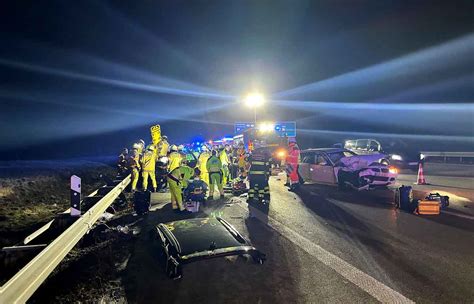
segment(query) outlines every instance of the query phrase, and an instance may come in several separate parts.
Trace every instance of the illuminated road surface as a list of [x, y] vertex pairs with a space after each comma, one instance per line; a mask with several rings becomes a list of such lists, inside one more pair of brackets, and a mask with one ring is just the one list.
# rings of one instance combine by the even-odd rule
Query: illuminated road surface
[[[125, 272], [124, 283], [128, 299], [132, 302], [170, 301], [176, 303], [200, 302], [299, 303], [317, 302], [364, 303], [381, 301], [416, 302], [470, 302], [474, 301], [473, 276], [474, 256], [472, 252], [474, 237], [474, 221], [444, 214], [438, 217], [421, 217], [397, 211], [392, 207], [393, 194], [388, 191], [365, 192], [357, 193], [352, 191], [342, 192], [330, 186], [305, 185], [299, 195], [287, 191], [275, 177], [271, 181], [272, 201], [268, 217], [260, 211], [253, 212], [256, 217], [248, 218], [248, 205], [241, 199], [234, 199], [228, 204], [228, 199], [211, 203], [204, 210], [207, 214], [220, 215], [229, 221], [257, 247], [267, 254], [268, 260], [263, 266], [237, 259], [222, 259], [200, 262], [184, 266], [184, 277], [179, 282], [166, 279], [156, 262], [145, 233], [138, 242]], [[171, 213], [167, 204], [163, 209], [150, 213], [146, 219], [146, 228], [151, 228], [153, 223], [178, 219], [177, 215]]]
[[[392, 204], [393, 194], [387, 190], [371, 192], [338, 191], [335, 187], [315, 185], [305, 185], [297, 195], [287, 191], [282, 182], [273, 177], [271, 181], [272, 201], [268, 217], [260, 211], [253, 212], [255, 217], [250, 218], [247, 204], [241, 199], [233, 199], [229, 205], [227, 199], [210, 203], [204, 210], [208, 214], [223, 216], [252, 241], [255, 246], [267, 254], [268, 260], [263, 266], [237, 259], [222, 259], [200, 262], [184, 266], [184, 277], [179, 282], [166, 279], [156, 262], [145, 234], [137, 242], [123, 279], [128, 301], [143, 303], [159, 300], [178, 303], [197, 302], [301, 303], [316, 302], [364, 303], [373, 302], [472, 302], [474, 298], [474, 257], [473, 253], [474, 235], [474, 221], [446, 214], [435, 217], [422, 217], [394, 210]], [[161, 210], [148, 214], [144, 228], [151, 228], [153, 223], [178, 219], [177, 215], [171, 213], [168, 205]]]

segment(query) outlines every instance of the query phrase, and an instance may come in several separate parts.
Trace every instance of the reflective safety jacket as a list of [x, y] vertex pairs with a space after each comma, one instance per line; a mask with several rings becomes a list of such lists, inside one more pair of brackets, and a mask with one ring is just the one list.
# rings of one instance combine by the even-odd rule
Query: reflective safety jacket
[[211, 156], [208, 160], [206, 165], [207, 169], [208, 172], [211, 173], [221, 172], [222, 168], [222, 163], [219, 158], [215, 156]]
[[291, 165], [295, 167], [299, 164], [300, 158], [300, 152], [299, 148], [295, 147], [294, 148], [290, 148], [290, 150], [286, 158], [286, 163]]
[[219, 158], [222, 164], [222, 166], [224, 166], [228, 165], [230, 161], [229, 160], [228, 155], [226, 151], [227, 150], [222, 150], [219, 155]]
[[287, 169], [288, 174], [291, 183], [298, 183], [299, 181], [298, 169], [298, 165], [300, 161], [300, 152], [299, 148], [296, 146], [291, 148], [288, 154], [286, 159]]
[[184, 184], [185, 185], [187, 185], [187, 181], [191, 179], [194, 174], [194, 170], [188, 166], [186, 165], [182, 165], [172, 170], [168, 175], [168, 177], [177, 182], [178, 181]]
[[169, 169], [168, 167], [169, 172], [170, 172], [179, 167], [181, 163], [182, 157], [181, 159], [181, 155], [177, 152], [172, 152], [169, 156]]
[[250, 167], [249, 171], [249, 175], [265, 175], [269, 177], [271, 173], [271, 157], [269, 152], [265, 150], [261, 149], [257, 149], [255, 150], [254, 150], [249, 158]]
[[210, 156], [209, 152], [205, 151], [200, 154], [198, 160], [199, 164], [199, 168], [201, 171], [202, 172], [207, 172], [207, 162]]
[[246, 166], [245, 154], [245, 150], [243, 149], [238, 149], [237, 151], [238, 163], [238, 167], [241, 168], [245, 168]]
[[160, 143], [159, 156], [162, 157], [167, 156], [169, 147], [169, 143], [165, 140], [162, 140]]
[[156, 152], [154, 151], [146, 151], [141, 160], [142, 166], [143, 171], [149, 172], [153, 172], [155, 171], [156, 157]]

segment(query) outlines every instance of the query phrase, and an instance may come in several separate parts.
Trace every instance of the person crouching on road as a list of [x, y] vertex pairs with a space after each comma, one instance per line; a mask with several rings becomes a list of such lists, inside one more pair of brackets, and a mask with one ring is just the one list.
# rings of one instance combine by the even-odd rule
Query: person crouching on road
[[131, 172], [131, 179], [132, 189], [131, 187], [132, 192], [136, 191], [136, 189], [139, 177], [140, 167], [140, 155], [138, 149], [135, 149], [135, 144], [133, 150], [132, 148], [132, 152], [129, 156], [128, 161], [128, 167], [130, 168]]
[[157, 190], [157, 184], [155, 174], [155, 167], [157, 156], [156, 149], [154, 145], [149, 145], [142, 158], [142, 178], [143, 190], [146, 191], [148, 186], [148, 176], [151, 179], [153, 187], [153, 191], [156, 192]]
[[222, 164], [220, 160], [217, 156], [218, 152], [214, 150], [213, 149], [211, 157], [207, 160], [206, 168], [209, 173], [210, 186], [209, 193], [209, 199], [212, 201], [215, 188], [217, 186], [221, 198], [225, 197], [224, 196], [222, 181]]
[[205, 202], [205, 197], [208, 189], [208, 185], [203, 181], [202, 181], [200, 177], [201, 173], [198, 167], [194, 169], [194, 174], [193, 179], [189, 182], [187, 187], [186, 187], [184, 192], [185, 194], [186, 201]]

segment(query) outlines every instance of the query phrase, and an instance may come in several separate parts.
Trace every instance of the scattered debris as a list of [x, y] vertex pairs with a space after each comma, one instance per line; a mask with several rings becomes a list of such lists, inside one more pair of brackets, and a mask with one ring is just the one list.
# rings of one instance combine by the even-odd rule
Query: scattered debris
[[108, 212], [104, 212], [99, 218], [98, 221], [101, 222], [106, 222], [111, 220], [114, 216], [114, 214]]

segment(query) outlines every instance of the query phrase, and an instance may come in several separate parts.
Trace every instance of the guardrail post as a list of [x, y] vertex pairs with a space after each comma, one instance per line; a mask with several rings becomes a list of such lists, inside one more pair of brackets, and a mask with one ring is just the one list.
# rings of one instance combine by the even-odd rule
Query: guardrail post
[[71, 188], [70, 192], [71, 208], [70, 207], [71, 212], [71, 216], [80, 216], [81, 214], [81, 178], [75, 175], [71, 175]]

